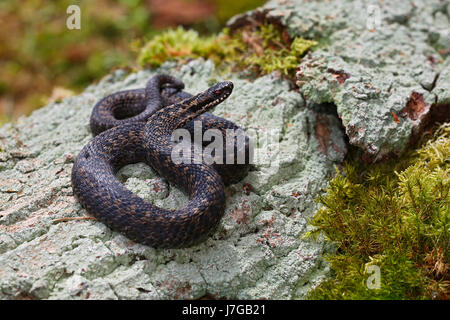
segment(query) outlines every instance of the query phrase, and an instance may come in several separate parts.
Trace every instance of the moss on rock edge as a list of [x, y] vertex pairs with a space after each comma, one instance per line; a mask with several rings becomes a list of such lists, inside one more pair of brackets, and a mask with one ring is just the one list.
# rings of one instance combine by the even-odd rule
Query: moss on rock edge
[[[309, 298], [314, 299], [447, 299], [449, 280], [449, 241], [448, 237], [450, 188], [449, 176], [450, 170], [450, 123], [441, 126], [430, 140], [421, 148], [398, 159], [371, 166], [364, 166], [354, 157], [345, 164], [345, 173], [339, 174], [331, 181], [326, 195], [318, 199], [323, 206], [317, 213], [312, 223], [316, 228], [309, 236], [323, 232], [337, 247], [336, 253], [327, 257], [334, 273], [334, 277], [322, 283], [315, 289], [309, 292]], [[368, 289], [366, 282], [370, 274], [366, 271], [369, 265], [379, 266], [381, 275], [380, 289]]]
[[181, 27], [169, 30], [153, 38], [143, 45], [138, 58], [138, 65], [143, 66], [159, 67], [165, 60], [177, 60], [203, 58], [212, 60], [220, 68], [228, 71], [250, 68], [257, 74], [266, 74], [276, 70], [280, 71], [285, 75], [293, 77], [301, 57], [312, 47], [318, 45], [316, 41], [297, 37], [291, 40], [272, 24], [267, 23], [256, 26], [248, 26], [230, 34], [229, 30], [225, 29], [219, 35], [202, 37], [195, 30], [185, 30]]

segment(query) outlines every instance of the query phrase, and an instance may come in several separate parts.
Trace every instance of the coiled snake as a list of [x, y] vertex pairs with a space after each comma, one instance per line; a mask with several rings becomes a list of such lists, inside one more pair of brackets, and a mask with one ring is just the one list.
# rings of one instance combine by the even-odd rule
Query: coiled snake
[[[90, 127], [95, 137], [83, 148], [75, 161], [72, 171], [72, 185], [75, 196], [83, 207], [92, 215], [113, 229], [123, 233], [132, 240], [155, 247], [170, 248], [186, 247], [198, 243], [211, 235], [214, 231], [224, 213], [225, 201], [224, 185], [237, 182], [248, 173], [250, 159], [249, 140], [246, 135], [244, 145], [239, 145], [236, 139], [228, 140], [227, 129], [240, 130], [234, 123], [206, 112], [224, 100], [231, 94], [233, 87], [232, 82], [221, 82], [194, 97], [183, 91], [184, 83], [168, 75], [157, 75], [149, 80], [145, 89], [128, 90], [115, 93], [104, 98], [95, 105], [91, 116]], [[178, 210], [165, 210], [145, 201], [130, 191], [115, 177], [115, 173], [125, 164], [145, 162], [171, 183], [179, 187], [189, 195], [189, 202], [186, 207]], [[202, 133], [211, 128], [220, 130], [225, 140], [225, 145], [234, 144], [233, 162], [207, 164], [203, 161], [194, 161], [193, 154], [189, 162], [176, 163], [171, 159], [174, 143], [171, 139], [172, 133], [176, 128], [185, 127], [193, 136], [195, 129], [193, 120], [201, 122]], [[245, 153], [245, 163], [236, 162], [238, 153]]]

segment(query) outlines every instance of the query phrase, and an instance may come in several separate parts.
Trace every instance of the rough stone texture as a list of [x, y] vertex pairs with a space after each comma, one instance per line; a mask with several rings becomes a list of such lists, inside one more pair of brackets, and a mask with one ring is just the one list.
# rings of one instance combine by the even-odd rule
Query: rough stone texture
[[[321, 240], [316, 242], [300, 239], [309, 228], [307, 222], [317, 208], [316, 197], [334, 171], [334, 164], [342, 161], [346, 148], [339, 120], [325, 105], [306, 104], [301, 95], [290, 87], [290, 83], [270, 74], [252, 81], [231, 76], [217, 76], [212, 63], [197, 60], [182, 66], [166, 63], [160, 70], [146, 71], [128, 75], [120, 69], [79, 95], [49, 105], [18, 121], [0, 128], [0, 298], [99, 299], [163, 299], [200, 298], [206, 294], [229, 298], [274, 298], [281, 299], [304, 298], [307, 290], [323, 278], [329, 269], [321, 257], [329, 246]], [[95, 220], [55, 221], [60, 218], [84, 216], [85, 212], [73, 197], [70, 176], [74, 158], [91, 137], [89, 130], [89, 117], [94, 104], [101, 98], [119, 90], [141, 87], [156, 72], [170, 72], [184, 81], [188, 92], [197, 93], [221, 78], [234, 80], [235, 91], [226, 102], [215, 108], [214, 113], [232, 120], [247, 130], [260, 133], [279, 131], [278, 145], [259, 141], [254, 167], [245, 180], [228, 188], [226, 213], [213, 237], [195, 247], [173, 250], [156, 249], [135, 243]], [[129, 189], [148, 200], [167, 208], [182, 207], [187, 201], [186, 196], [157, 175], [146, 164], [125, 166], [117, 175]]]
[[362, 148], [366, 161], [377, 161], [403, 152], [410, 142], [415, 140], [431, 120], [450, 120], [449, 99], [450, 10], [449, 0], [380, 1], [348, 0], [313, 1], [305, 0], [272, 0], [261, 8], [233, 18], [229, 23], [231, 29], [268, 20], [280, 25], [293, 37], [301, 36], [319, 41], [320, 46], [300, 61], [297, 76], [297, 83], [305, 98], [316, 103], [328, 102], [334, 104], [351, 143]]

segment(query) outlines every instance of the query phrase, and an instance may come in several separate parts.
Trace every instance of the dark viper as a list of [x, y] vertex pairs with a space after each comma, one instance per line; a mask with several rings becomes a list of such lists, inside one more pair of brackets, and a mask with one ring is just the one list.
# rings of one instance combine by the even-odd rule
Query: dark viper
[[[132, 240], [155, 247], [173, 248], [190, 246], [203, 240], [212, 234], [224, 213], [225, 201], [224, 185], [237, 182], [247, 174], [249, 167], [250, 149], [248, 136], [242, 146], [235, 141], [226, 141], [226, 129], [240, 129], [234, 123], [206, 112], [224, 100], [231, 94], [233, 87], [232, 82], [221, 82], [194, 97], [182, 90], [184, 86], [181, 81], [166, 75], [158, 75], [149, 80], [145, 89], [128, 90], [112, 94], [99, 101], [92, 112], [90, 126], [95, 136], [81, 151], [75, 162], [72, 172], [72, 184], [75, 195], [83, 207], [92, 215], [112, 228], [123, 233]], [[186, 207], [178, 210], [165, 210], [145, 201], [128, 190], [115, 178], [115, 173], [125, 164], [145, 162], [171, 183], [179, 187], [189, 195], [189, 202]], [[230, 164], [211, 164], [191, 162], [175, 164], [172, 158], [172, 150], [175, 143], [171, 141], [172, 131], [183, 126], [194, 136], [194, 121], [201, 121], [203, 134], [208, 129], [220, 129], [225, 143], [234, 144], [234, 162]], [[237, 165], [237, 156], [239, 152], [245, 153], [245, 163]], [[210, 142], [203, 142], [204, 146]]]

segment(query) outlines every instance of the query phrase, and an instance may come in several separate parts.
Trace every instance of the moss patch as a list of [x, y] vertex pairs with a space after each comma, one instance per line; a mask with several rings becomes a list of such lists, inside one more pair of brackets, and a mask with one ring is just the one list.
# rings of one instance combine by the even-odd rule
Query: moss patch
[[[402, 158], [367, 167], [360, 163], [355, 155], [346, 164], [344, 173], [339, 173], [331, 181], [326, 195], [318, 200], [323, 206], [316, 214], [312, 222], [316, 229], [309, 236], [322, 233], [338, 246], [335, 254], [327, 257], [334, 274], [333, 278], [322, 283], [308, 295], [312, 299], [448, 299], [449, 269], [449, 239], [448, 235], [450, 212], [449, 208], [450, 138], [450, 123], [439, 127], [432, 139], [419, 149], [406, 155]], [[367, 280], [373, 275], [367, 271], [372, 264], [380, 268], [380, 288], [368, 289]]]
[[281, 71], [284, 75], [293, 76], [300, 59], [310, 48], [317, 44], [316, 41], [299, 38], [290, 39], [281, 31], [273, 25], [268, 23], [257, 26], [248, 26], [237, 31], [231, 35], [227, 29], [217, 36], [202, 37], [196, 31], [179, 28], [165, 32], [153, 38], [142, 47], [138, 59], [139, 65], [143, 67], [148, 66], [157, 67], [167, 60], [176, 60], [200, 57], [214, 61], [218, 67], [228, 71], [251, 68], [257, 74], [269, 73], [276, 70]]

